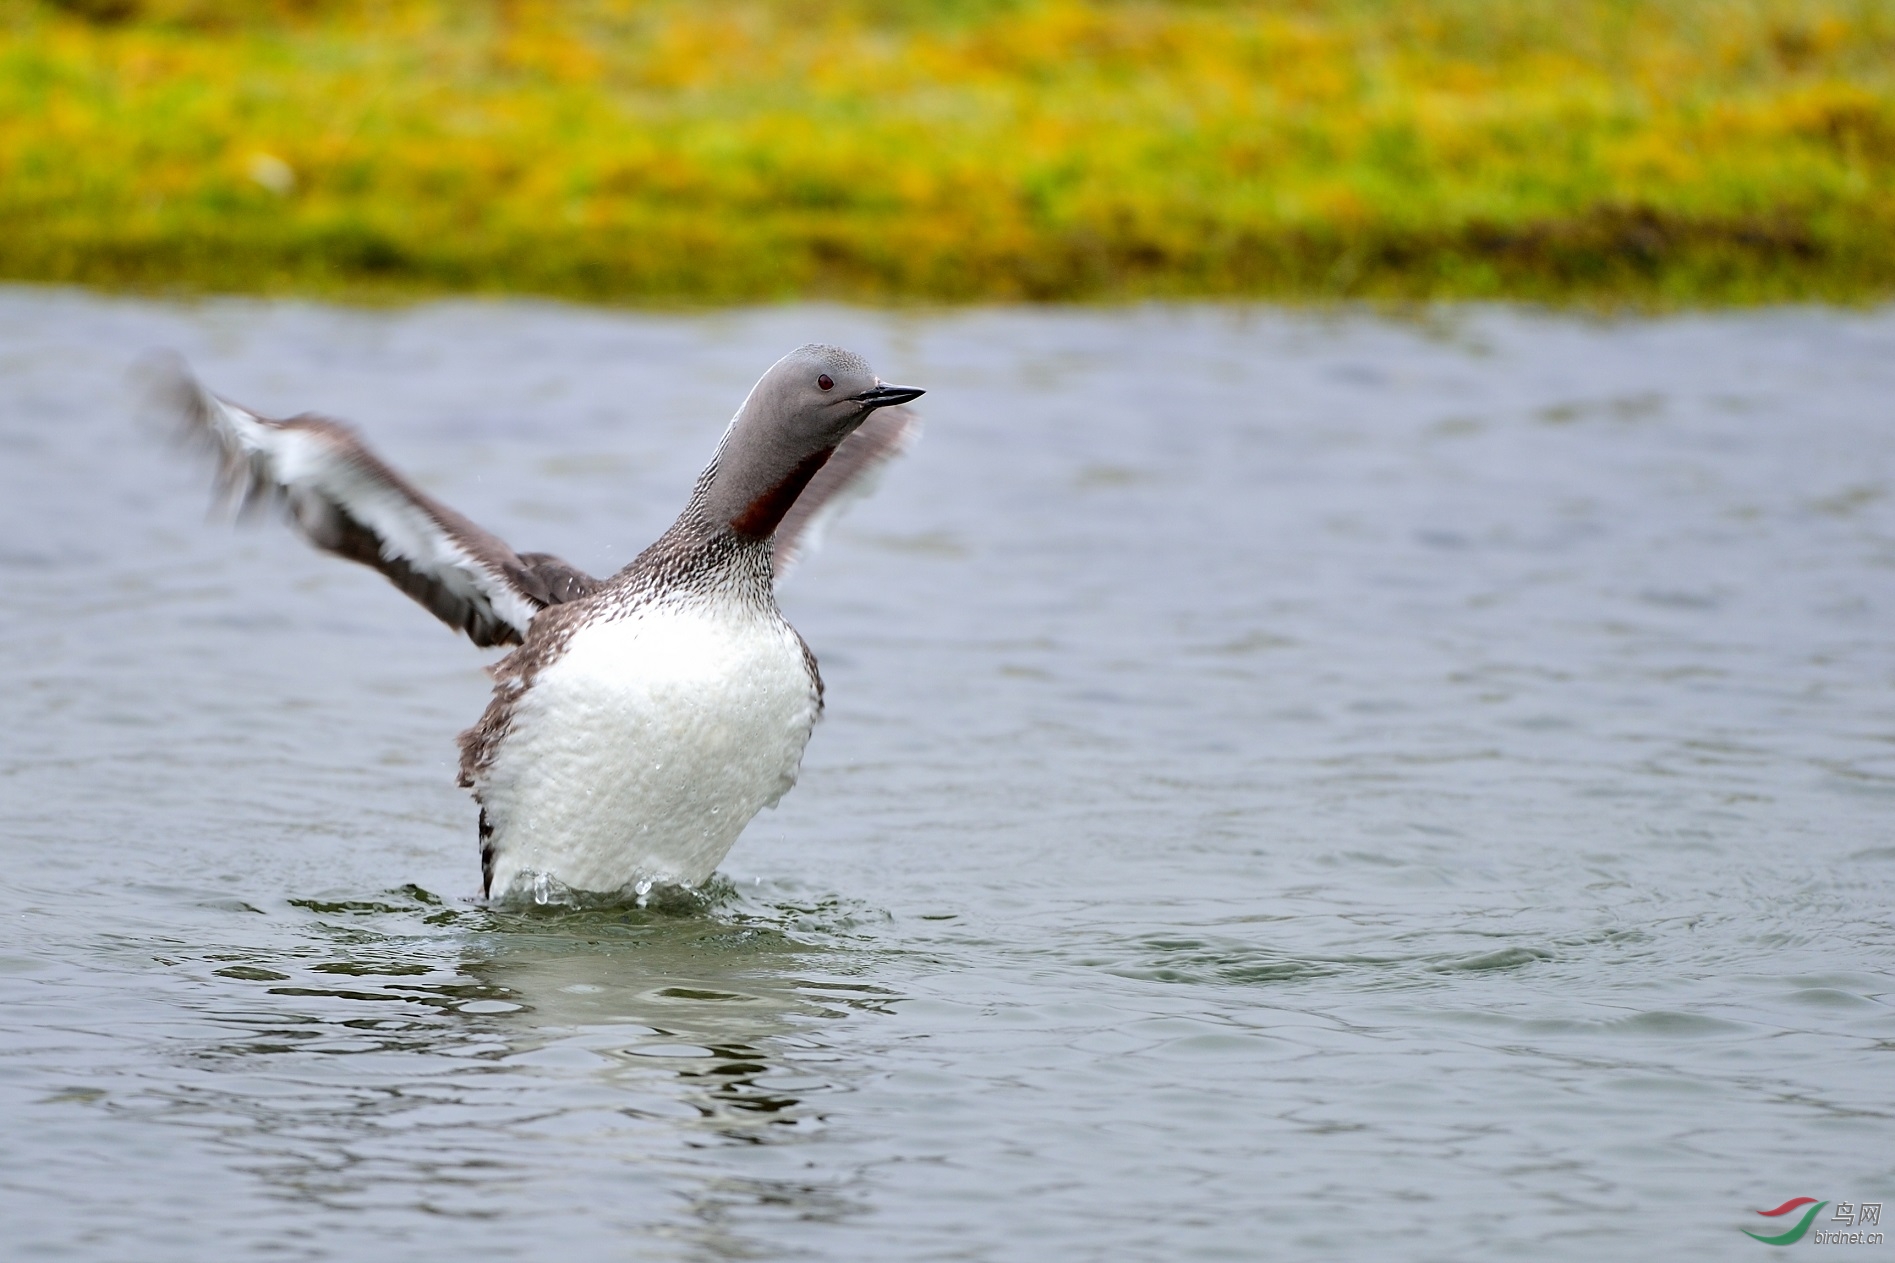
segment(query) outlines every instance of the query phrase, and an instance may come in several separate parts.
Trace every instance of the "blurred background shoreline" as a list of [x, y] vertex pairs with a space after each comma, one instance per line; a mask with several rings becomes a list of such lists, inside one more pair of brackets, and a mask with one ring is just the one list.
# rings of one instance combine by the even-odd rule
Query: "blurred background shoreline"
[[714, 6], [582, 0], [456, 4], [419, 0], [0, 0], [0, 279], [175, 293], [293, 294], [352, 301], [499, 292], [653, 306], [820, 300], [939, 303], [1237, 297], [1267, 299], [1503, 299], [1660, 308], [1789, 301], [1877, 302], [1895, 293], [1895, 0], [1511, 0], [1309, 0], [1294, 4], [772, 0]]

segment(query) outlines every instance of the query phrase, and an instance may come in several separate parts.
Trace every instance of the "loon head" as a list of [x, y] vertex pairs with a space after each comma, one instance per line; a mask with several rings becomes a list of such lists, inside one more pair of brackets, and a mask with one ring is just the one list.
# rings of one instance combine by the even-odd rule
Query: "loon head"
[[923, 389], [885, 384], [862, 357], [840, 347], [810, 344], [786, 354], [759, 379], [735, 417], [719, 450], [709, 492], [709, 510], [713, 524], [752, 540], [768, 538], [830, 455], [877, 408], [910, 402], [924, 393]]

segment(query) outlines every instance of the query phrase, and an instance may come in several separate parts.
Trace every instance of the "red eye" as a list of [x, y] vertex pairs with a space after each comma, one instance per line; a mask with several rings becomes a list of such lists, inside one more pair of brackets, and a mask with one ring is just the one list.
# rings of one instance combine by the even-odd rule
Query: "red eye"
[[831, 389], [834, 384], [832, 378], [826, 374], [822, 374], [817, 378], [817, 383], [822, 390], [827, 391]]

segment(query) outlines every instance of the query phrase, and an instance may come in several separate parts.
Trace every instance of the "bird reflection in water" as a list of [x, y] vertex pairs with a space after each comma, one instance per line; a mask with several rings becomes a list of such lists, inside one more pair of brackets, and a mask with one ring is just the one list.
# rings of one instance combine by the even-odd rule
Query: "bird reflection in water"
[[[303, 950], [259, 955], [206, 951], [199, 959], [206, 972], [255, 984], [242, 1008], [211, 1015], [233, 1037], [194, 1051], [198, 1088], [153, 1111], [191, 1129], [216, 1124], [219, 1143], [246, 1151], [248, 1168], [280, 1194], [340, 1213], [404, 1205], [436, 1214], [482, 1217], [528, 1184], [549, 1213], [598, 1215], [600, 1153], [610, 1154], [611, 1219], [666, 1229], [707, 1259], [753, 1253], [743, 1226], [767, 1219], [831, 1220], [863, 1209], [849, 1184], [813, 1182], [792, 1149], [822, 1133], [824, 1095], [848, 1088], [843, 1067], [861, 1064], [829, 1050], [834, 1021], [884, 1007], [891, 998], [839, 975], [837, 951], [818, 934], [786, 933], [787, 919], [806, 926], [809, 909], [609, 910], [515, 913], [453, 908], [415, 890], [368, 901], [304, 902]], [[729, 1145], [789, 1147], [742, 1178], [693, 1154]]]

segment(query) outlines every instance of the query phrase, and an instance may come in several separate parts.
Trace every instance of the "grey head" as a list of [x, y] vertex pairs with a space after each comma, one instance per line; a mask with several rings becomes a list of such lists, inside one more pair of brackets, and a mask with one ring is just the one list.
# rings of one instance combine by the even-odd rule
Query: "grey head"
[[862, 357], [839, 347], [811, 344], [786, 354], [758, 380], [726, 432], [713, 466], [707, 506], [713, 528], [725, 528], [746, 539], [767, 539], [835, 449], [878, 408], [909, 402], [924, 393], [921, 389], [883, 384]]

